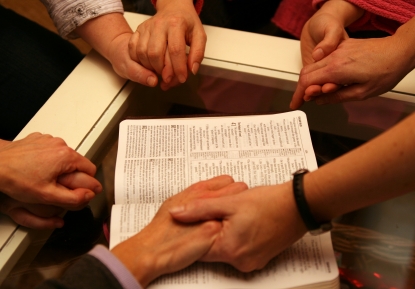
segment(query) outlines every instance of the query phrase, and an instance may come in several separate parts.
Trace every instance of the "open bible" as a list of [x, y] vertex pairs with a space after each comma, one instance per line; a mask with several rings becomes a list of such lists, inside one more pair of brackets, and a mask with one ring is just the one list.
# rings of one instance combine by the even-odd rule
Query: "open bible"
[[[110, 248], [132, 236], [149, 223], [165, 199], [179, 192], [196, 182], [225, 174], [231, 175], [235, 181], [243, 181], [250, 187], [282, 183], [291, 180], [293, 172], [300, 168], [317, 169], [317, 164], [311, 141], [306, 115], [299, 110], [285, 113], [262, 115], [194, 117], [186, 118], [138, 119], [124, 120], [120, 125], [115, 181], [115, 203], [112, 208], [111, 219]], [[176, 273], [163, 276], [154, 281], [148, 288], [221, 288], [225, 289], [246, 288], [258, 289], [263, 288], [277, 289], [281, 288], [339, 288], [338, 270], [332, 246], [330, 232], [317, 236], [306, 235], [271, 261], [264, 269], [248, 273], [242, 273], [227, 264], [198, 262], [187, 268]]]

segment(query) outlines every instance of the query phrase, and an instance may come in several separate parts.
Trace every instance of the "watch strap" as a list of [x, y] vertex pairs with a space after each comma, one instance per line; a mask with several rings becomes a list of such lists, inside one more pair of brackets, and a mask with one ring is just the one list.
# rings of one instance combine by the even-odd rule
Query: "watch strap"
[[316, 235], [328, 231], [332, 228], [331, 222], [327, 222], [321, 223], [317, 222], [311, 212], [304, 193], [303, 178], [306, 173], [309, 171], [305, 169], [301, 169], [293, 174], [293, 191], [296, 204], [301, 217], [304, 223], [311, 234]]

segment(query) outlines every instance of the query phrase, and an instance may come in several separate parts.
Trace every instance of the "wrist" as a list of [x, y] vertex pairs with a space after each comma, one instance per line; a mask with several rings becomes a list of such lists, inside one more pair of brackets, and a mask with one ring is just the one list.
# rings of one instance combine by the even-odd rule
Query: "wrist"
[[10, 141], [8, 141], [0, 139], [0, 149], [4, 146], [10, 143]]
[[327, 13], [337, 17], [343, 24], [345, 28], [363, 16], [365, 11], [361, 8], [349, 2], [342, 0], [329, 0], [324, 3], [317, 13]]
[[157, 270], [156, 265], [156, 256], [151, 254], [156, 252], [147, 252], [139, 249], [145, 247], [145, 240], [138, 240], [140, 235], [138, 234], [119, 244], [111, 250], [111, 253], [118, 258], [131, 273], [138, 282], [145, 288], [155, 279], [160, 275]]
[[312, 212], [308, 203], [307, 196], [304, 189], [304, 177], [310, 172], [306, 169], [300, 169], [293, 173], [293, 179], [292, 183], [293, 189], [293, 194], [295, 201], [297, 209], [300, 215], [302, 220], [310, 234], [314, 235], [318, 235], [325, 232], [329, 231], [332, 227], [330, 219], [326, 219], [316, 218], [314, 213]]
[[318, 171], [308, 173], [304, 175], [303, 182], [304, 191], [306, 196], [310, 211], [316, 221], [320, 223], [325, 222], [328, 220], [331, 220], [337, 217], [343, 213], [340, 208], [337, 208], [335, 204], [330, 198], [333, 194], [327, 193], [325, 186], [320, 184], [316, 175]]
[[194, 1], [192, 0], [180, 0], [176, 1], [172, 0], [152, 0], [152, 2], [157, 11], [162, 9], [169, 5], [174, 5], [172, 6], [177, 7], [177, 4], [183, 5], [184, 4], [194, 6]]
[[405, 62], [409, 64], [406, 73], [408, 73], [415, 68], [415, 52], [414, 48], [415, 44], [415, 38], [413, 37], [415, 30], [415, 17], [414, 17], [406, 23], [402, 25], [396, 30], [395, 34], [391, 36], [394, 40], [397, 49], [402, 49], [402, 55], [406, 58]]

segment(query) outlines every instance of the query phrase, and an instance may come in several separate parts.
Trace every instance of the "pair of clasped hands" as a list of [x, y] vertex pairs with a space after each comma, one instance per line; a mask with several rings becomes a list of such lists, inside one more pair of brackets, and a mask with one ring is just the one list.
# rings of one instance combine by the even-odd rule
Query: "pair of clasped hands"
[[[324, 3], [322, 7], [311, 17], [304, 27], [301, 36], [301, 49], [303, 65], [298, 84], [290, 105], [290, 109], [298, 109], [304, 102], [313, 100], [318, 104], [324, 104], [366, 99], [377, 95], [394, 87], [412, 68], [407, 58], [409, 42], [405, 41], [405, 30], [390, 37], [366, 39], [350, 39], [345, 28], [363, 16], [365, 11], [349, 2], [341, 0], [332, 0]], [[161, 88], [165, 90], [185, 82], [189, 71], [196, 74], [203, 57], [207, 39], [202, 25], [193, 5], [193, 1], [157, 1], [157, 14], [140, 25], [129, 41], [129, 53], [131, 58], [142, 66], [140, 79], [132, 79], [145, 85], [156, 86], [158, 82], [157, 74], [161, 76]], [[186, 53], [186, 45], [190, 47], [188, 57]], [[123, 73], [125, 78], [133, 78]]]
[[7, 215], [18, 224], [27, 227], [37, 229], [51, 229], [63, 227], [64, 222], [60, 215], [66, 210], [78, 210], [86, 206], [96, 195], [102, 191], [102, 186], [94, 177], [96, 170], [95, 165], [72, 149], [60, 138], [40, 133], [33, 133], [20, 140], [12, 141], [0, 140], [0, 213]]

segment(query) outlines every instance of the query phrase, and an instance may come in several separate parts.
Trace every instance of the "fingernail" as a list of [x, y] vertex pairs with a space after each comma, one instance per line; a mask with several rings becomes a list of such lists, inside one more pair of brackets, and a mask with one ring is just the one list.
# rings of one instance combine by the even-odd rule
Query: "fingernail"
[[152, 87], [156, 85], [156, 81], [157, 81], [155, 77], [153, 76], [149, 76], [147, 79], [147, 84]]
[[199, 69], [200, 65], [199, 63], [195, 62], [196, 63], [193, 63], [192, 68], [192, 72], [195, 76], [196, 75]]
[[172, 78], [172, 76], [168, 76], [165, 81], [166, 84], [170, 83], [170, 82]]
[[92, 190], [95, 192], [93, 193], [97, 194], [101, 193], [103, 189], [102, 186], [98, 186]]
[[95, 196], [95, 194], [91, 192], [89, 192], [85, 194], [85, 200], [88, 201], [92, 200]]
[[169, 208], [169, 212], [172, 214], [175, 214], [180, 213], [184, 211], [184, 206], [177, 206], [179, 207], [174, 207], [170, 209]]
[[313, 56], [312, 54], [314, 60], [317, 61], [318, 61], [324, 58], [324, 50], [323, 52], [322, 48], [319, 48], [313, 52]]
[[186, 81], [186, 77], [184, 75], [180, 75], [179, 74], [178, 79], [180, 83], [185, 83]]

